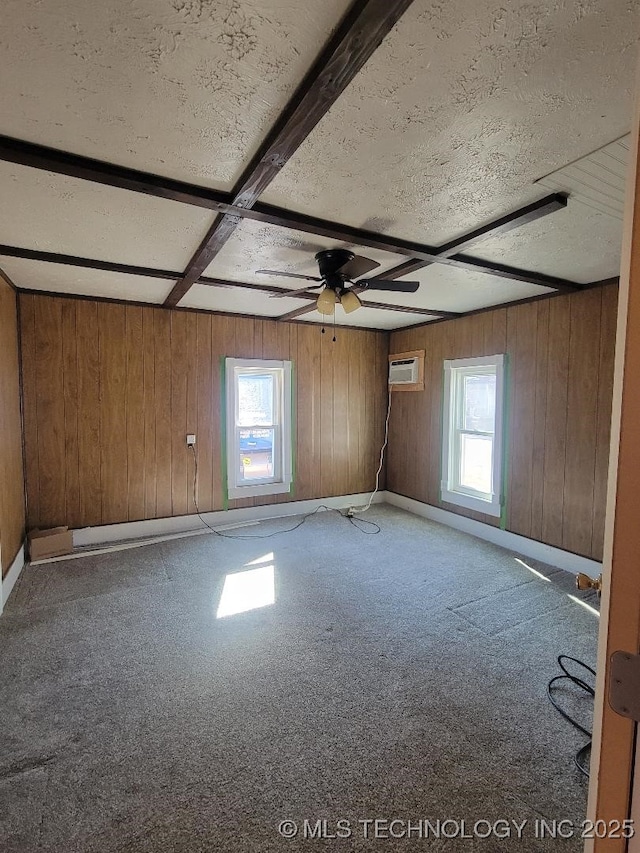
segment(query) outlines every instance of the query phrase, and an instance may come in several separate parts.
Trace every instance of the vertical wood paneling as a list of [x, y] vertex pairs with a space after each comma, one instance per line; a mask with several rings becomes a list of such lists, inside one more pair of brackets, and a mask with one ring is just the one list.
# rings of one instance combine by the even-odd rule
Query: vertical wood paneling
[[145, 518], [145, 428], [144, 357], [143, 328], [143, 317], [142, 308], [135, 306], [127, 306], [125, 310], [126, 336], [126, 397], [125, 402], [126, 424], [127, 472], [128, 517], [131, 521]]
[[143, 331], [143, 338], [142, 345], [143, 349], [144, 415], [144, 469], [145, 473], [144, 486], [144, 518], [154, 518], [157, 513], [157, 480], [156, 457], [156, 409], [155, 386], [155, 346], [154, 313], [143, 311], [142, 315]]
[[544, 468], [547, 398], [548, 354], [549, 315], [551, 301], [545, 300], [536, 303], [537, 307], [537, 335], [536, 346], [534, 402], [535, 408], [533, 428], [531, 491], [531, 526], [529, 535], [533, 538], [538, 540], [542, 539], [542, 524], [544, 485]]
[[320, 453], [321, 487], [321, 495], [325, 497], [334, 494], [334, 434], [333, 430], [334, 416], [334, 398], [333, 394], [334, 372], [334, 357], [335, 349], [332, 342], [330, 333], [325, 333], [321, 338], [320, 400], [321, 404], [321, 416], [319, 449]]
[[186, 444], [187, 422], [187, 385], [188, 373], [192, 368], [188, 361], [187, 351], [188, 341], [188, 315], [184, 312], [172, 312], [171, 317], [171, 451], [172, 455], [171, 478], [172, 515], [182, 515], [187, 513], [188, 505], [188, 481]]
[[300, 324], [298, 328], [297, 341], [297, 357], [293, 365], [296, 401], [307, 400], [306, 405], [297, 405], [297, 439], [295, 461], [295, 494], [298, 499], [307, 499], [314, 495], [321, 495], [320, 465], [312, 466], [305, 464], [305, 459], [314, 458], [319, 448], [321, 426], [320, 421], [321, 406], [320, 387], [320, 340], [316, 327]]
[[[78, 447], [80, 512], [81, 524], [90, 526], [102, 524], [101, 433], [100, 359], [98, 320], [98, 307], [96, 303], [77, 301], [76, 306], [76, 361], [78, 380]], [[39, 464], [45, 467], [49, 464], [49, 460], [38, 455]], [[24, 376], [25, 393], [30, 381]], [[30, 408], [25, 398], [25, 415]]]
[[[441, 459], [442, 453], [441, 441], [442, 425], [442, 402], [444, 377], [443, 362], [448, 355], [447, 345], [452, 327], [448, 324], [438, 324], [434, 327], [429, 348], [425, 354], [425, 380], [428, 384], [428, 395], [425, 400], [429, 421], [429, 442], [426, 448], [428, 460], [427, 476], [428, 480], [426, 488], [421, 490], [426, 495], [423, 499], [431, 503], [438, 503], [440, 499], [442, 471]], [[420, 340], [413, 342], [418, 349]]]
[[511, 392], [510, 491], [507, 496], [510, 530], [525, 536], [531, 536], [532, 493], [533, 489], [533, 448], [534, 438], [538, 303], [530, 303], [508, 309], [508, 329], [511, 330], [511, 321], [513, 317], [514, 337], [509, 349], [512, 354], [511, 371]]
[[198, 357], [197, 324], [198, 315], [193, 313], [185, 313], [187, 319], [186, 374], [187, 385], [186, 390], [186, 427], [182, 443], [182, 453], [185, 459], [187, 482], [187, 513], [196, 513], [196, 506], [193, 499], [195, 470], [195, 460], [192, 452], [186, 444], [186, 434], [197, 434], [198, 418], [198, 374], [199, 366]]
[[56, 299], [45, 297], [36, 301], [35, 322], [36, 333], [36, 383], [37, 409], [40, 426], [38, 433], [38, 456], [47, 460], [48, 464], [40, 467], [40, 524], [46, 528], [64, 524], [66, 519], [66, 481], [64, 403], [62, 319], [62, 302]]
[[235, 339], [234, 356], [238, 358], [245, 358], [262, 357], [261, 345], [256, 354], [255, 325], [256, 321], [254, 319], [241, 317], [233, 321]]
[[347, 421], [349, 433], [349, 455], [347, 477], [347, 483], [359, 483], [363, 481], [362, 462], [362, 455], [360, 447], [360, 442], [362, 437], [361, 412], [363, 408], [363, 374], [364, 370], [363, 359], [363, 348], [357, 348], [354, 352], [351, 347], [349, 354], [348, 373], [349, 384]]
[[129, 506], [128, 497], [128, 477], [126, 401], [126, 374], [127, 368], [125, 307], [121, 305], [106, 304], [99, 307], [98, 320], [100, 342], [101, 438], [101, 477], [102, 523], [115, 523], [128, 517]]
[[2, 561], [0, 575], [5, 574], [12, 564], [24, 539], [25, 527], [25, 506], [22, 440], [22, 426], [20, 408], [20, 392], [17, 297], [12, 288], [0, 277], [0, 327], [2, 331], [2, 346], [0, 350], [0, 545]]
[[[442, 373], [443, 360], [506, 352], [510, 363], [509, 386], [507, 468], [507, 530], [599, 559], [601, 555], [605, 509], [617, 288], [611, 286], [497, 310], [455, 320], [391, 334], [390, 350], [426, 349], [425, 394], [398, 395], [394, 402], [389, 453], [388, 488], [430, 504], [439, 505], [441, 437]], [[496, 525], [498, 519], [443, 503], [448, 510]], [[428, 465], [422, 467], [419, 449], [421, 439], [428, 445]], [[419, 398], [412, 404], [400, 400], [401, 396]]]
[[372, 333], [366, 332], [363, 343], [360, 348], [361, 358], [361, 379], [363, 395], [361, 409], [360, 446], [361, 466], [361, 476], [359, 480], [359, 486], [354, 492], [365, 491], [371, 486], [375, 485], [375, 472], [379, 463], [379, 458], [375, 455], [377, 450], [376, 413], [379, 406], [384, 407], [385, 400], [379, 401], [375, 398], [378, 391], [377, 367], [371, 365], [371, 352], [376, 351], [375, 340]]
[[[30, 465], [28, 475], [33, 524], [66, 523], [77, 492], [78, 526], [191, 513], [194, 508], [192, 498], [194, 463], [185, 441], [186, 433], [196, 433], [199, 464], [198, 496], [201, 511], [223, 508], [221, 359], [228, 356], [293, 360], [296, 406], [293, 424], [297, 476], [292, 494], [229, 502], [232, 507], [365, 491], [373, 487], [386, 410], [387, 336], [383, 333], [338, 329], [335, 343], [316, 326], [220, 316], [56, 298], [45, 303], [45, 297], [24, 296], [23, 303], [26, 421]], [[59, 426], [60, 443], [40, 442], [37, 435], [49, 427], [43, 413], [51, 405], [60, 405], [52, 420]], [[55, 390], [54, 369], [61, 391], [44, 398], [45, 410], [41, 410], [37, 392], [44, 384]], [[51, 489], [63, 512], [47, 510], [46, 522], [39, 506], [51, 506]], [[75, 459], [77, 486], [63, 463]], [[70, 392], [76, 386], [76, 405]], [[71, 333], [75, 316], [75, 338]]]
[[563, 516], [563, 548], [583, 554], [591, 553], [593, 523], [598, 383], [598, 374], [600, 359], [600, 322], [602, 290], [596, 289], [571, 296], [571, 323], [569, 365], [569, 380], [567, 407], [567, 432]]
[[156, 485], [156, 504], [158, 517], [166, 517], [172, 515], [172, 427], [171, 406], [172, 402], [171, 391], [171, 316], [170, 312], [153, 311], [155, 342], [155, 367], [154, 371], [155, 391]]
[[213, 485], [219, 461], [213, 454], [214, 442], [213, 417], [214, 395], [212, 348], [212, 331], [211, 316], [204, 314], [198, 314], [196, 324], [197, 346], [197, 424], [196, 429], [199, 472], [198, 481], [198, 506], [203, 513], [214, 509]]
[[570, 298], [554, 298], [549, 304], [549, 331], [547, 347], [547, 405], [545, 423], [545, 449], [543, 495], [542, 541], [562, 548], [564, 475], [565, 469], [567, 409], [569, 367]]
[[78, 427], [78, 379], [76, 367], [76, 343], [77, 339], [76, 326], [76, 307], [74, 303], [67, 302], [62, 305], [63, 376], [66, 474], [66, 515], [68, 525], [74, 527], [78, 525], [80, 520], [79, 468]]
[[349, 464], [352, 451], [348, 407], [351, 379], [348, 337], [337, 330], [337, 340], [328, 342], [332, 349], [333, 361], [333, 375], [332, 384], [334, 412], [333, 417], [333, 461], [332, 494], [346, 494], [349, 480]]
[[20, 338], [23, 386], [23, 417], [26, 501], [27, 527], [33, 527], [38, 524], [40, 517], [40, 509], [38, 447], [37, 380], [35, 321], [35, 298], [28, 295], [20, 296]]
[[[384, 437], [384, 422], [387, 410], [388, 400], [388, 346], [389, 338], [386, 334], [381, 341], [379, 336], [369, 338], [368, 358], [374, 363], [375, 369], [370, 378], [374, 402], [374, 408], [371, 414], [371, 421], [373, 425], [373, 440], [367, 449], [367, 456], [371, 461], [368, 466], [368, 474], [364, 486], [353, 491], [370, 491], [375, 485], [375, 472], [379, 464], [380, 450]], [[386, 488], [386, 459], [385, 464], [381, 472], [379, 485], [381, 490]], [[374, 332], [358, 333], [366, 336], [362, 340], [367, 341], [366, 335], [374, 335]], [[356, 338], [354, 345], [359, 346]]]

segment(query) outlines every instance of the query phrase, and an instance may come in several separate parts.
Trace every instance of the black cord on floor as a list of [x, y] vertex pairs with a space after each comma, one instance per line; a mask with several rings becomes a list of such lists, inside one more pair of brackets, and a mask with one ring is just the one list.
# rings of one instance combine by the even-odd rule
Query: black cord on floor
[[589, 778], [588, 761], [586, 756], [590, 753], [592, 732], [568, 714], [558, 703], [554, 697], [553, 690], [558, 683], [568, 681], [593, 697], [596, 695], [593, 687], [578, 676], [571, 673], [563, 661], [570, 661], [581, 667], [595, 677], [596, 673], [592, 668], [580, 660], [562, 653], [557, 659], [559, 665], [564, 674], [553, 677], [548, 683], [547, 692], [549, 699], [558, 712], [577, 729], [588, 737], [589, 741], [577, 752], [574, 758], [574, 762], [578, 770]]
[[[211, 527], [202, 516], [198, 506], [197, 495], [198, 471], [198, 460], [194, 445], [190, 445], [194, 459], [193, 502], [198, 517], [203, 524], [216, 535], [224, 538], [245, 540], [270, 538], [277, 535], [294, 531], [300, 527], [311, 517], [322, 509], [338, 513], [341, 517], [346, 518], [359, 530], [368, 535], [374, 535], [380, 532], [381, 528], [374, 522], [359, 518], [357, 523], [353, 517], [342, 511], [325, 505], [321, 505], [311, 512], [305, 515], [292, 527], [265, 534], [244, 535], [240, 534], [230, 534], [224, 533]], [[370, 531], [363, 528], [360, 524], [365, 524], [376, 528]]]
[[[381, 532], [381, 528], [377, 523], [358, 517], [351, 516], [338, 510], [342, 516], [347, 518], [358, 530], [368, 535], [375, 535]], [[373, 530], [367, 530], [361, 526], [359, 526], [364, 524], [373, 527]]]

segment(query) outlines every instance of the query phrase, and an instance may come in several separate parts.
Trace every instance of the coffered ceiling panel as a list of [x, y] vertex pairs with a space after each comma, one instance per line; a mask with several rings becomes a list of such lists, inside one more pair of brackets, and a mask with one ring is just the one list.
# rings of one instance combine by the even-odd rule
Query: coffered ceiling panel
[[194, 285], [179, 306], [226, 312], [276, 317], [280, 316], [286, 312], [306, 305], [309, 301], [292, 298], [280, 299], [270, 298], [270, 295], [257, 291], [238, 288], [232, 288], [203, 285]]
[[395, 294], [389, 293], [370, 295], [372, 300], [412, 307], [429, 308], [436, 310], [463, 312], [511, 301], [547, 294], [554, 292], [547, 288], [488, 275], [440, 265], [431, 265], [403, 278], [421, 281], [420, 288], [416, 294]]
[[324, 249], [342, 247], [369, 258], [381, 264], [371, 274], [376, 274], [405, 260], [405, 256], [331, 240], [318, 236], [265, 224], [247, 219], [242, 221], [205, 272], [206, 276], [261, 283], [296, 289], [304, 285], [303, 281], [259, 274], [255, 271], [264, 268], [314, 276], [318, 274], [318, 266], [314, 258], [315, 253]]
[[169, 281], [138, 276], [94, 270], [82, 269], [58, 264], [0, 256], [0, 267], [18, 288], [79, 295], [146, 302], [160, 304], [164, 301], [173, 283]]
[[474, 255], [492, 261], [521, 266], [546, 274], [557, 276], [581, 283], [587, 283], [619, 275], [622, 232], [622, 221], [617, 217], [570, 199], [566, 209], [499, 237], [495, 237], [478, 244], [473, 250]]
[[428, 243], [440, 243], [540, 196], [535, 180], [629, 131], [631, 96], [640, 24], [640, 5], [622, 0], [577, 0], [547, 3], [528, 0], [433, 3], [416, 1], [263, 196], [263, 200], [358, 226], [365, 220], [379, 217], [388, 233]]
[[230, 189], [348, 7], [348, 0], [329, 0], [301, 5], [291, 0], [60, 0], [5, 0], [2, 6], [2, 29], [0, 33], [0, 133], [175, 178]]
[[[616, 275], [619, 265], [626, 132], [630, 125], [632, 83], [640, 31], [640, 5], [622, 0], [514, 0], [510, 3], [415, 0], [258, 201], [433, 246], [448, 242], [555, 190], [569, 191], [569, 206], [522, 228], [465, 249], [466, 254], [582, 283]], [[169, 177], [228, 191], [236, 182], [349, 6], [349, 0], [333, 0], [304, 6], [292, 0], [110, 0], [96, 5], [75, 0], [6, 0], [0, 38], [0, 133]], [[0, 164], [0, 244], [174, 271], [179, 280], [213, 222], [214, 214], [199, 208], [4, 162]], [[406, 258], [244, 219], [208, 265], [206, 276], [296, 290], [304, 281], [256, 273], [263, 268], [316, 276], [315, 252], [344, 246], [379, 263], [372, 275], [382, 275]], [[550, 293], [547, 288], [435, 264], [404, 277], [422, 282], [417, 294], [369, 293], [362, 298], [417, 310], [411, 314], [366, 308], [336, 321], [390, 329], [427, 319], [418, 309], [462, 312]], [[174, 282], [9, 259], [4, 264], [19, 286], [162, 302]], [[309, 303], [294, 297], [276, 299], [259, 290], [194, 285], [179, 305], [277, 317]], [[175, 292], [182, 294], [203, 266], [197, 264]]]
[[4, 202], [0, 205], [0, 243], [28, 248], [97, 259], [181, 271], [213, 220], [212, 212], [186, 205], [0, 161], [0, 193]]

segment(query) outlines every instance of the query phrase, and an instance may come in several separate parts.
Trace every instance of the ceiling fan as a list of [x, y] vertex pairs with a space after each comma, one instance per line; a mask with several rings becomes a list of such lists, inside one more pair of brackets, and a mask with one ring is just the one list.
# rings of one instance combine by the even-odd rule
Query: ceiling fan
[[334, 313], [336, 304], [341, 304], [347, 314], [361, 307], [362, 303], [357, 294], [367, 290], [373, 290], [406, 293], [415, 293], [419, 287], [419, 282], [360, 278], [381, 265], [366, 257], [356, 255], [347, 249], [330, 249], [318, 252], [315, 257], [319, 267], [320, 276], [316, 277], [288, 272], [268, 270], [257, 270], [256, 273], [302, 279], [318, 283], [296, 290], [271, 295], [276, 298], [294, 296], [321, 287], [321, 291], [316, 302], [317, 310], [323, 314], [330, 315]]

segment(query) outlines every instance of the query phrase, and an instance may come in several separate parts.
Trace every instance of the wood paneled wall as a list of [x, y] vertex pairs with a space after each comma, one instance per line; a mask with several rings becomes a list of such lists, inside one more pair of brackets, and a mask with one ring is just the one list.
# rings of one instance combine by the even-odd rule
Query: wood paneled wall
[[294, 420], [295, 480], [292, 494], [230, 502], [231, 507], [363, 492], [373, 489], [385, 415], [388, 334], [339, 328], [335, 343], [316, 326], [36, 295], [24, 294], [20, 296], [21, 315], [28, 525], [77, 527], [192, 513], [193, 459], [185, 444], [186, 433], [196, 433], [199, 459], [199, 506], [202, 511], [224, 508], [221, 460], [221, 358], [227, 356], [293, 360], [297, 416]]
[[20, 392], [17, 301], [16, 292], [0, 277], [0, 497], [0, 545], [3, 577], [15, 558], [24, 539], [25, 527], [25, 510]]
[[579, 293], [542, 300], [391, 334], [390, 353], [426, 349], [425, 392], [393, 395], [387, 470], [387, 488], [409, 497], [495, 525], [497, 519], [440, 502], [441, 428], [444, 359], [508, 353], [509, 359], [508, 438], [507, 461], [507, 530], [595, 559], [602, 559], [617, 305], [617, 285], [609, 285]]

